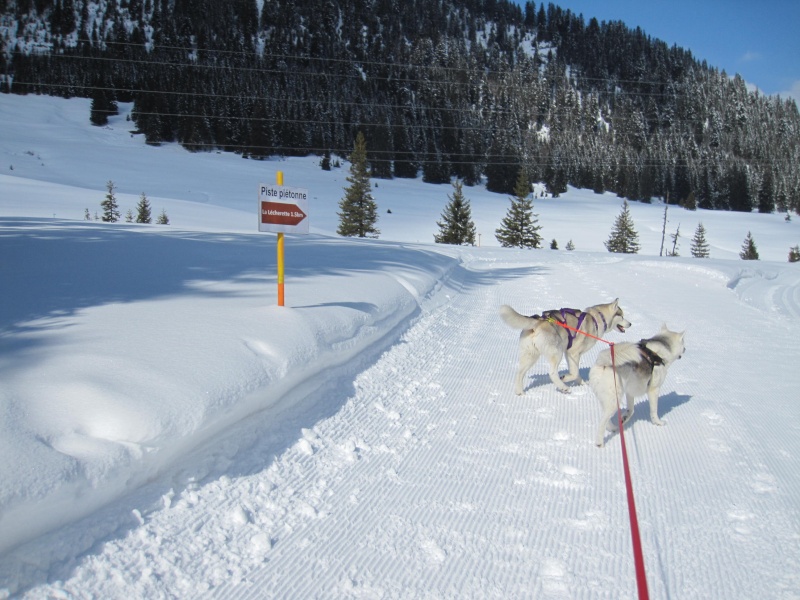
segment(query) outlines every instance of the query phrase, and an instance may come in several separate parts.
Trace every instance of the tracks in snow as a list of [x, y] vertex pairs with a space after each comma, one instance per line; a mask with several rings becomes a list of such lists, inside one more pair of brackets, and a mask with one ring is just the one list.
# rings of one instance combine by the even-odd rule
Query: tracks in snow
[[[625, 493], [617, 442], [597, 451], [591, 441], [598, 414], [593, 395], [584, 386], [565, 396], [552, 390], [541, 363], [533, 370], [525, 397], [513, 396], [511, 380], [517, 358], [516, 333], [500, 322], [496, 307], [507, 302], [524, 310], [569, 305], [575, 277], [594, 299], [605, 301], [615, 268], [612, 261], [573, 265], [564, 259], [559, 278], [549, 268], [481, 263], [456, 270], [448, 283], [428, 300], [413, 325], [381, 354], [334, 371], [302, 394], [306, 401], [282, 415], [279, 426], [259, 416], [218, 439], [167, 480], [159, 480], [126, 503], [127, 521], [118, 511], [105, 520], [125, 524], [80, 559], [69, 560], [49, 573], [51, 583], [31, 589], [30, 598], [70, 594], [78, 598], [96, 596], [262, 598], [378, 598], [635, 597]], [[792, 448], [776, 448], [746, 430], [754, 410], [731, 400], [746, 374], [731, 374], [727, 381], [692, 361], [691, 349], [712, 342], [693, 330], [688, 356], [668, 379], [661, 405], [670, 425], [655, 429], [636, 411], [628, 438], [651, 597], [729, 597], [758, 591], [800, 590], [791, 562], [796, 560], [797, 510], [790, 505], [797, 482]], [[614, 294], [628, 298], [642, 336], [655, 320], [645, 299], [650, 292], [618, 281]], [[739, 330], [728, 329], [709, 312], [707, 325], [732, 353]], [[766, 576], [755, 582], [743, 565], [756, 565]], [[641, 265], [635, 275], [646, 279], [653, 266]], [[583, 363], [584, 372], [600, 348], [596, 346]], [[726, 289], [719, 290], [718, 303], [728, 302]]]

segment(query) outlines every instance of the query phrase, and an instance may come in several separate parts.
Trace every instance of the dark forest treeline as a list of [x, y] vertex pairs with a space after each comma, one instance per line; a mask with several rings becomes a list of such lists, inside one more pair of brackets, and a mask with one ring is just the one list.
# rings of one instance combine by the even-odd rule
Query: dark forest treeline
[[133, 102], [136, 126], [150, 143], [176, 141], [193, 150], [223, 149], [251, 156], [349, 153], [358, 130], [366, 136], [371, 168], [375, 177], [416, 177], [420, 171], [427, 182], [448, 182], [455, 175], [471, 186], [483, 176], [490, 190], [511, 194], [521, 167], [531, 181], [544, 181], [554, 195], [563, 192], [568, 184], [638, 200], [667, 196], [670, 202], [717, 209], [783, 211], [800, 209], [800, 117], [795, 103], [749, 92], [740, 76], [732, 77], [696, 60], [689, 52], [653, 39], [618, 22], [598, 23], [551, 4], [517, 6], [505, 0], [266, 0], [259, 14], [257, 0], [110, 0], [98, 3], [81, 0], [0, 0], [0, 38], [7, 52], [0, 58], [3, 92], [91, 97], [93, 122], [101, 123], [119, 102]]

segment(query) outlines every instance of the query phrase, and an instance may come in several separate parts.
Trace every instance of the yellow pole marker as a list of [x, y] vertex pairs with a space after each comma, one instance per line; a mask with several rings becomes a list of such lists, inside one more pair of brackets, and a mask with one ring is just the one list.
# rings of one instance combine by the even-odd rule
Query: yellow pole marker
[[[280, 232], [277, 235], [277, 265], [278, 287], [278, 306], [285, 306], [284, 284], [284, 233]], [[277, 171], [276, 176], [276, 184], [279, 186], [283, 186], [283, 171]]]

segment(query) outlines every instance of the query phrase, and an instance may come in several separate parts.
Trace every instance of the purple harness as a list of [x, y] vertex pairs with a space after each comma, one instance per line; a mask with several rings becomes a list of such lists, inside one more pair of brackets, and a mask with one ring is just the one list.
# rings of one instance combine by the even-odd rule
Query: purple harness
[[[552, 310], [543, 312], [541, 316], [533, 314], [533, 318], [548, 320], [553, 319], [565, 324], [567, 323], [567, 314], [577, 319], [576, 329], [580, 330], [581, 326], [587, 315], [591, 318], [594, 323], [596, 331], [600, 332], [597, 321], [594, 316], [586, 312], [577, 309], [565, 308], [558, 310]], [[568, 341], [567, 349], [570, 349], [576, 336], [576, 332], [571, 329], [567, 329]], [[607, 328], [607, 324], [604, 316], [600, 313], [601, 320], [603, 321], [603, 334]]]

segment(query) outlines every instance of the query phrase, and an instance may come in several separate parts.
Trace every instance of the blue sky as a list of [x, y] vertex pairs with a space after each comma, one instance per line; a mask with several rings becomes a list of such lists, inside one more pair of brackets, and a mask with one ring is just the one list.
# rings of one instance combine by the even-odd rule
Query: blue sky
[[[641, 27], [646, 34], [691, 51], [696, 58], [731, 75], [739, 73], [750, 86], [754, 86], [766, 94], [779, 94], [784, 97], [792, 96], [800, 105], [800, 0], [553, 0], [553, 4], [583, 15], [586, 22], [593, 16], [600, 21], [620, 20], [630, 28]], [[523, 7], [526, 0], [517, 0]], [[537, 8], [542, 0], [536, 0]]]

